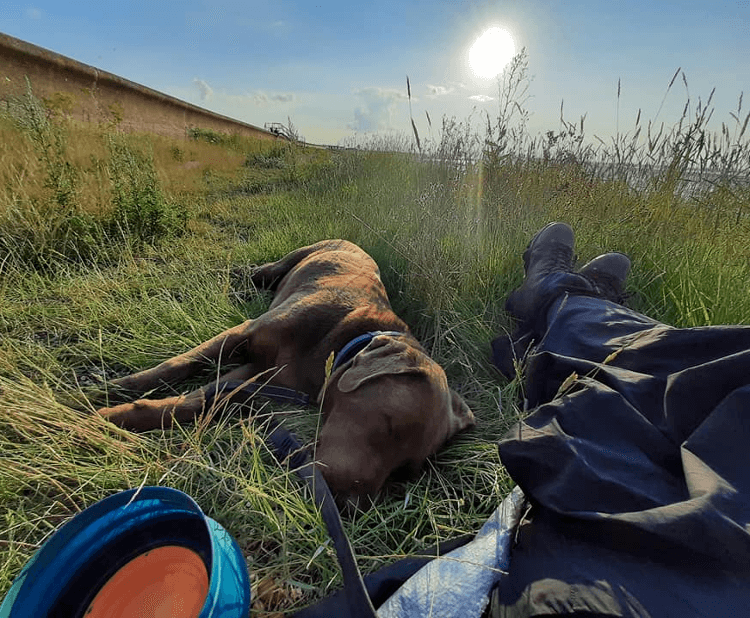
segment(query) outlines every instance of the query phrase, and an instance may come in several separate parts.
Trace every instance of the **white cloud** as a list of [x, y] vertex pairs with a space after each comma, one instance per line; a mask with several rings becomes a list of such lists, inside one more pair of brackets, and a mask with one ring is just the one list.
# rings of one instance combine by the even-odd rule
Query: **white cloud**
[[200, 100], [205, 101], [211, 99], [213, 95], [213, 89], [203, 80], [194, 77], [193, 82], [198, 88], [200, 92]]
[[275, 102], [286, 103], [295, 102], [295, 95], [291, 93], [279, 93], [271, 96], [271, 100]]
[[295, 103], [298, 99], [296, 94], [287, 92], [269, 93], [262, 91], [253, 91], [242, 94], [230, 94], [223, 90], [216, 91], [204, 80], [197, 78], [193, 78], [193, 83], [199, 92], [200, 101], [204, 103], [211, 101], [215, 107], [232, 107], [236, 108], [251, 105], [258, 107], [265, 107], [271, 104], [290, 104]]
[[467, 86], [460, 82], [454, 81], [450, 81], [442, 85], [429, 84], [426, 85], [427, 93], [427, 97], [431, 99], [444, 96], [455, 94], [463, 90], [468, 90]]
[[277, 93], [269, 94], [263, 91], [256, 91], [245, 95], [245, 96], [252, 100], [256, 106], [260, 106], [262, 107], [266, 106], [270, 103], [293, 103], [298, 99], [294, 93]]
[[397, 90], [372, 87], [353, 91], [361, 103], [354, 111], [354, 122], [348, 123], [347, 128], [361, 132], [369, 132], [393, 128], [393, 123], [397, 102], [407, 100], [406, 94]]
[[452, 86], [429, 85], [428, 83], [427, 87], [428, 91], [427, 97], [433, 98], [450, 94], [455, 91]]
[[494, 98], [486, 95], [474, 95], [469, 97], [470, 100], [476, 101], [480, 103], [486, 103], [494, 100]]
[[38, 20], [42, 18], [43, 14], [41, 10], [37, 8], [33, 7], [29, 7], [26, 12], [26, 16], [31, 19]]

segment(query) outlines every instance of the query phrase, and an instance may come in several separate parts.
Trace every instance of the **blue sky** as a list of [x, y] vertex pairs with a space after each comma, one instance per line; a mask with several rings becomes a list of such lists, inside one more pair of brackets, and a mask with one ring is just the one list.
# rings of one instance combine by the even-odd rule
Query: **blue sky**
[[[425, 110], [437, 125], [441, 117], [476, 118], [497, 112], [497, 82], [474, 77], [466, 59], [470, 44], [487, 28], [500, 25], [511, 33], [518, 49], [527, 47], [531, 77], [529, 130], [533, 133], [558, 129], [561, 100], [569, 122], [587, 113], [586, 132], [606, 139], [616, 131], [617, 83], [620, 78], [619, 130], [632, 129], [639, 107], [644, 120], [654, 119], [676, 68], [683, 68], [693, 108], [699, 96], [705, 101], [714, 86], [715, 126], [730, 122], [741, 92], [746, 93], [743, 110], [750, 108], [750, 0], [728, 2], [548, 0], [467, 1], [352, 1], [160, 0], [105, 3], [100, 0], [18, 2], [5, 0], [0, 8], [0, 31], [209, 109], [260, 126], [267, 122], [286, 122], [289, 117], [308, 142], [333, 144], [358, 132], [410, 131], [405, 75], [411, 79], [413, 113], [421, 134], [428, 132]], [[656, 121], [672, 125], [679, 117], [689, 95], [681, 79], [674, 84]]]

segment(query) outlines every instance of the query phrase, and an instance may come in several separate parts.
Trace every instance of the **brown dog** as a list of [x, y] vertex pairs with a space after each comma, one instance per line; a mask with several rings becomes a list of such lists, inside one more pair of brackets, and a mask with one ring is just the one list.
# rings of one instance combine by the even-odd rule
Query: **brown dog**
[[[98, 411], [110, 421], [135, 432], [170, 426], [174, 418], [181, 423], [197, 418], [205, 409], [207, 388], [220, 392], [221, 382], [256, 379], [262, 382], [272, 375], [272, 384], [300, 391], [322, 402], [323, 425], [316, 451], [317, 463], [339, 501], [374, 495], [394, 470], [405, 467], [414, 471], [452, 435], [475, 424], [474, 415], [458, 394], [449, 388], [443, 369], [428, 356], [404, 322], [393, 313], [375, 261], [358, 246], [343, 240], [327, 240], [296, 250], [278, 261], [261, 266], [250, 275], [254, 285], [277, 290], [267, 313], [232, 328], [191, 350], [150, 369], [113, 381], [120, 388], [141, 393], [185, 378], [208, 362], [246, 362], [212, 384], [185, 395], [156, 400], [143, 399]], [[392, 331], [372, 337], [363, 349], [334, 369], [324, 390], [326, 360], [332, 352], [337, 354], [350, 342], [371, 331]]]

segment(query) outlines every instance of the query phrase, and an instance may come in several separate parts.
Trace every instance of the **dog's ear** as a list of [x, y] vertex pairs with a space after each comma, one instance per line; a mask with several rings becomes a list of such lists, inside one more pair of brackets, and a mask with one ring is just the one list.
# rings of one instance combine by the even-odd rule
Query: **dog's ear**
[[458, 393], [450, 388], [451, 398], [451, 410], [449, 436], [469, 427], [473, 427], [476, 423], [475, 416], [469, 407]]
[[382, 375], [405, 374], [423, 374], [427, 372], [424, 353], [402, 340], [384, 336], [377, 336], [358, 354], [354, 358], [351, 365], [343, 372], [338, 382], [338, 390], [345, 393], [354, 391], [367, 381]]

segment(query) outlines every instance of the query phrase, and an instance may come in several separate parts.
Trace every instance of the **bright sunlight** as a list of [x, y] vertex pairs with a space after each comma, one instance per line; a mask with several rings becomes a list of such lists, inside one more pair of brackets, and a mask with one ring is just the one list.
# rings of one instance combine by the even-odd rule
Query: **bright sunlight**
[[475, 42], [469, 50], [469, 63], [474, 73], [481, 78], [488, 79], [497, 76], [511, 60], [515, 54], [515, 44], [510, 34], [504, 29], [497, 27], [492, 27], [485, 31]]

